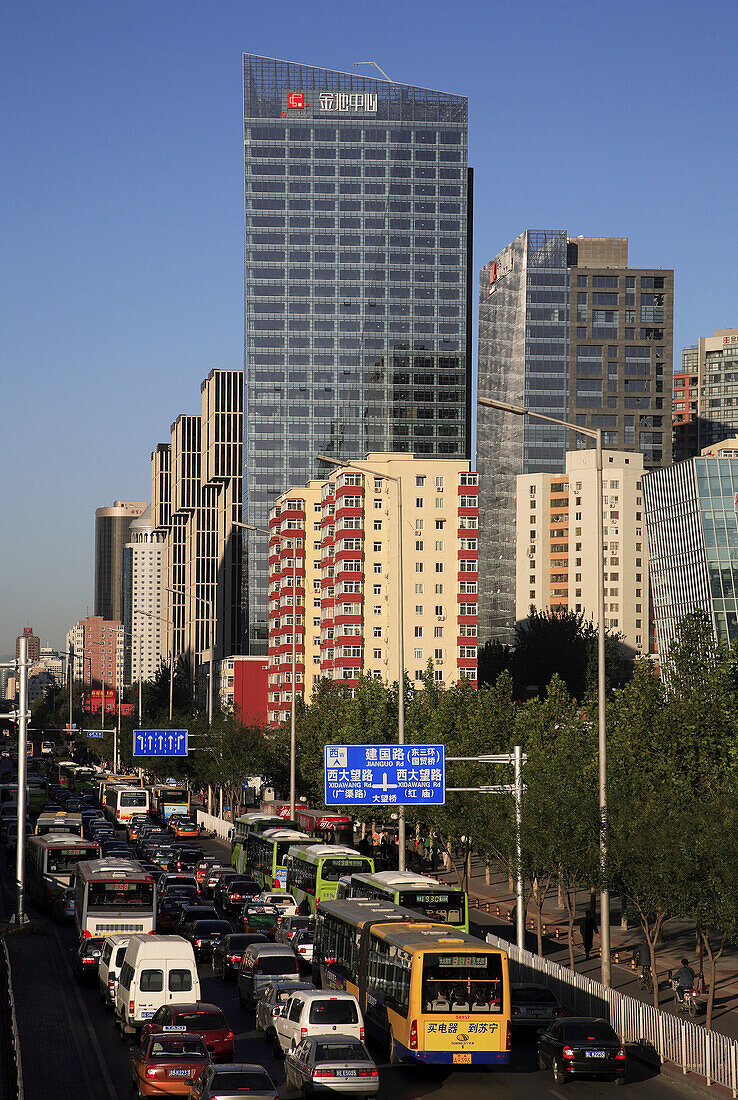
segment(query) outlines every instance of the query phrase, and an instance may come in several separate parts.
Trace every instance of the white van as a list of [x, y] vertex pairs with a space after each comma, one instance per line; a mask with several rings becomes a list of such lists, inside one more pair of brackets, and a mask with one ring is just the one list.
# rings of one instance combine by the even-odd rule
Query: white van
[[200, 1000], [200, 983], [192, 944], [178, 936], [138, 934], [130, 937], [123, 965], [120, 972], [116, 994], [115, 1013], [122, 1035], [131, 1034], [164, 1005], [190, 1004]]
[[115, 1007], [117, 985], [119, 976], [125, 957], [127, 946], [131, 937], [121, 934], [106, 936], [98, 964], [98, 983], [101, 997], [108, 1007]]
[[365, 1029], [361, 1010], [355, 997], [349, 993], [328, 991], [301, 991], [294, 993], [286, 1003], [279, 1006], [279, 1014], [274, 1021], [276, 1041], [283, 1052], [294, 1049], [303, 1039], [318, 1035], [349, 1035], [363, 1042]]

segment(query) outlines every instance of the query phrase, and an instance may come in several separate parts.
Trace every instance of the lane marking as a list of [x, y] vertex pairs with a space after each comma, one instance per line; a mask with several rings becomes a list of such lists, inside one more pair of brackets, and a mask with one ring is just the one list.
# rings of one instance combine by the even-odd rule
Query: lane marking
[[554, 1089], [547, 1090], [554, 1096], [555, 1096], [561, 1100], [568, 1100], [562, 1093]]
[[91, 1039], [91, 1044], [100, 1065], [102, 1077], [111, 1100], [118, 1100], [119, 1094], [114, 1085], [97, 1036], [95, 1031], [86, 1005], [83, 999], [70, 962], [56, 927], [52, 923], [50, 926], [60, 952], [62, 963], [69, 976], [82, 1017]]

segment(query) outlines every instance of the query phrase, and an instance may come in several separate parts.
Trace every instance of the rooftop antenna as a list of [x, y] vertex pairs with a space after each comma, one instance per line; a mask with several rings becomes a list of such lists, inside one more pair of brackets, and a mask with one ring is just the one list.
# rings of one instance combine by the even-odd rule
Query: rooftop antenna
[[362, 61], [353, 63], [353, 67], [365, 65], [374, 66], [382, 75], [388, 82], [393, 82], [376, 61]]

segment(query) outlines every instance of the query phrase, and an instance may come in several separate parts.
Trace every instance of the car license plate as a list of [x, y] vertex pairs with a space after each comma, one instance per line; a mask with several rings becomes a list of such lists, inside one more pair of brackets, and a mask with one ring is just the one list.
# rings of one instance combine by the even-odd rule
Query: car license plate
[[469, 1052], [467, 1053], [453, 1053], [453, 1063], [471, 1064], [471, 1053]]
[[342, 1077], [357, 1077], [357, 1071], [348, 1069], [346, 1070], [339, 1070], [338, 1075]]
[[588, 1058], [594, 1058], [599, 1059], [607, 1057], [607, 1052], [603, 1050], [587, 1050], [585, 1053]]
[[169, 1070], [169, 1077], [185, 1077], [190, 1078], [192, 1072], [187, 1069], [175, 1069], [177, 1068]]

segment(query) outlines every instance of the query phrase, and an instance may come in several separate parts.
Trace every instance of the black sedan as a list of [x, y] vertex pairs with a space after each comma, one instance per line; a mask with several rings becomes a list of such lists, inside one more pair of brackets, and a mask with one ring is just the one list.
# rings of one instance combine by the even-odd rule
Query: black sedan
[[224, 937], [231, 933], [232, 927], [226, 920], [198, 920], [183, 928], [180, 934], [190, 941], [193, 947], [195, 956], [198, 961], [209, 958], [216, 944]]
[[104, 942], [104, 937], [91, 937], [82, 939], [74, 954], [74, 968], [79, 981], [90, 981], [97, 975], [98, 965]]
[[560, 1085], [573, 1077], [605, 1077], [613, 1079], [620, 1085], [625, 1084], [626, 1062], [626, 1053], [617, 1034], [605, 1019], [565, 1018], [556, 1021], [538, 1036], [538, 1064], [541, 1069], [552, 1068], [554, 1083]]
[[214, 972], [220, 973], [225, 980], [236, 978], [246, 948], [253, 943], [265, 943], [269, 942], [266, 936], [260, 933], [247, 934], [243, 933], [234, 933], [224, 936], [213, 948], [211, 964]]
[[240, 878], [231, 878], [227, 883], [222, 891], [222, 906], [225, 910], [234, 911], [239, 911], [245, 903], [252, 900], [260, 894], [260, 888], [254, 879]]

